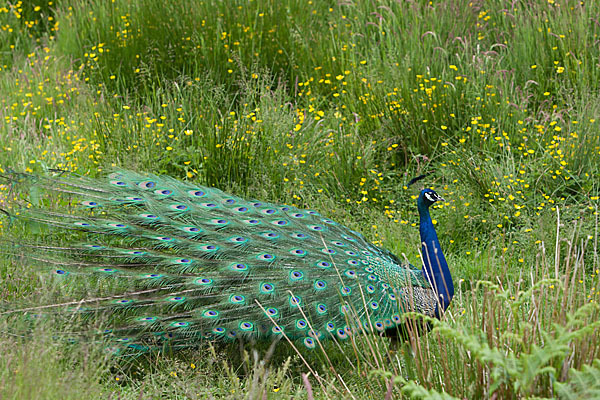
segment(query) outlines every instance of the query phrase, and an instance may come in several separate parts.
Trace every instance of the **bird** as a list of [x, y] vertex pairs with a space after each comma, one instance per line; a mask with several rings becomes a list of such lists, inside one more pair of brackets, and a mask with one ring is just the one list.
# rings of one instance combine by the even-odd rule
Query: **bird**
[[[197, 345], [200, 341], [273, 340], [284, 337], [312, 350], [323, 340], [343, 341], [361, 332], [395, 336], [405, 323], [403, 315], [412, 311], [440, 319], [451, 302], [454, 292], [452, 277], [429, 212], [431, 205], [444, 199], [432, 189], [424, 188], [417, 198], [422, 266], [418, 268], [368, 241], [363, 235], [340, 224], [315, 211], [234, 196], [212, 187], [206, 187], [164, 176], [117, 170], [100, 179], [60, 174], [56, 176], [16, 173], [4, 174], [2, 178], [15, 194], [11, 206], [3, 205], [1, 211], [9, 217], [11, 226], [18, 223], [37, 227], [44, 239], [26, 241], [14, 240], [12, 251], [37, 262], [41, 273], [54, 276], [59, 285], [75, 285], [80, 278], [92, 285], [106, 282], [115, 292], [110, 295], [24, 309], [39, 316], [61, 306], [64, 312], [78, 313], [92, 320], [102, 314], [108, 327], [100, 332], [114, 353], [170, 348], [179, 349]], [[425, 176], [412, 179], [410, 185]]]

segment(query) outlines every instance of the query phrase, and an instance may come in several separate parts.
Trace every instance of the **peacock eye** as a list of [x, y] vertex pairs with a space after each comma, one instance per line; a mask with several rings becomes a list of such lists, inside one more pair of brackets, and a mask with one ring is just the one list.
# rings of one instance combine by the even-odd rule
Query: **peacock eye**
[[209, 287], [212, 285], [213, 281], [212, 279], [208, 278], [198, 278], [194, 280], [194, 283], [203, 287]]
[[327, 287], [327, 283], [325, 281], [321, 280], [317, 280], [314, 284], [315, 289], [320, 290], [322, 290], [326, 288]]
[[240, 328], [241, 329], [245, 331], [250, 330], [253, 328], [253, 324], [249, 322], [245, 321], [239, 324]]
[[292, 271], [290, 274], [290, 278], [294, 281], [298, 281], [298, 280], [302, 279], [303, 275], [304, 274], [300, 271]]
[[263, 293], [269, 293], [273, 292], [274, 288], [274, 286], [270, 283], [262, 283], [260, 289], [262, 294]]
[[112, 184], [118, 186], [123, 187], [127, 186], [127, 183], [122, 181], [117, 180], [113, 180], [109, 182]]
[[140, 214], [140, 217], [147, 219], [158, 219], [160, 218], [156, 215], [152, 214]]
[[156, 185], [156, 183], [152, 181], [143, 181], [138, 184], [139, 187], [146, 189], [151, 189], [155, 187]]
[[232, 264], [231, 264], [230, 268], [235, 271], [246, 271], [248, 270], [248, 266], [246, 264], [240, 263], [234, 263]]
[[244, 303], [245, 297], [241, 295], [231, 295], [230, 298], [230, 302], [234, 304]]
[[302, 329], [306, 328], [307, 324], [307, 322], [306, 321], [301, 319], [297, 321], [296, 326], [297, 328]]
[[207, 193], [201, 190], [190, 190], [192, 191], [188, 191], [188, 193], [190, 196], [197, 197], [204, 197], [206, 194]]
[[264, 253], [257, 256], [258, 259], [260, 260], [271, 261], [275, 259], [275, 256], [271, 254], [268, 253]]
[[351, 288], [347, 286], [344, 286], [340, 288], [340, 294], [344, 295], [342, 296], [347, 296], [351, 294]]
[[303, 256], [307, 254], [308, 253], [304, 250], [300, 249], [294, 249], [289, 252], [292, 254], [298, 256]]
[[301, 298], [297, 296], [291, 296], [289, 299], [289, 304], [293, 306], [297, 306], [301, 304]]
[[263, 237], [269, 239], [275, 239], [279, 238], [279, 234], [278, 234], [274, 232], [265, 232], [260, 235]]
[[215, 310], [206, 310], [203, 314], [204, 317], [209, 318], [216, 318], [219, 314], [219, 312]]

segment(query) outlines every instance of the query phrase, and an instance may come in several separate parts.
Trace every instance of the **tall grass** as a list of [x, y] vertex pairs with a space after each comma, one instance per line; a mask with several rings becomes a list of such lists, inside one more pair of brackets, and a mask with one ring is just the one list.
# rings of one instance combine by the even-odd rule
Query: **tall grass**
[[[598, 391], [597, 334], [593, 331], [598, 319], [598, 203], [600, 191], [599, 3], [555, 0], [403, 2], [233, 1], [194, 0], [190, 2], [63, 0], [7, 3], [0, 8], [0, 173], [10, 169], [40, 173], [54, 167], [94, 176], [116, 167], [167, 174], [253, 197], [316, 209], [419, 265], [415, 193], [404, 186], [412, 176], [431, 171], [428, 183], [448, 199], [434, 211], [438, 232], [459, 287], [451, 309], [427, 336], [416, 337], [392, 353], [387, 339], [358, 335], [345, 344], [326, 343], [324, 352], [297, 353], [281, 342], [267, 364], [261, 362], [266, 349], [209, 349], [150, 360], [137, 372], [106, 360], [97, 349], [66, 350], [52, 340], [52, 325], [28, 338], [1, 338], [0, 397], [17, 398], [45, 391], [56, 398], [68, 380], [74, 396], [205, 398], [209, 396], [276, 398], [284, 394], [307, 399], [309, 386], [315, 398], [408, 397], [507, 398], [538, 397], [595, 398]], [[34, 271], [4, 260], [0, 264], [0, 293], [13, 301], [46, 293], [49, 286]], [[0, 208], [11, 198], [8, 188], [0, 185]], [[51, 368], [47, 371], [32, 362], [38, 352]]]

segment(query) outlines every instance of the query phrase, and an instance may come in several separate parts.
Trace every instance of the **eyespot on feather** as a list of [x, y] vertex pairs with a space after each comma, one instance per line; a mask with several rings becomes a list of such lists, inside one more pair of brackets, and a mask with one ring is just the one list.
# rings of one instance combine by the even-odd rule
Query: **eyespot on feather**
[[153, 189], [156, 185], [157, 184], [153, 181], [145, 181], [138, 183], [138, 186], [143, 189]]
[[304, 346], [309, 349], [313, 349], [316, 347], [315, 340], [309, 337], [308, 337], [303, 340], [303, 342]]
[[139, 214], [140, 217], [144, 219], [152, 220], [156, 220], [160, 219], [160, 217], [156, 215], [152, 214]]
[[125, 187], [128, 186], [127, 183], [119, 180], [113, 180], [109, 181], [110, 184], [121, 187]]
[[81, 200], [80, 205], [84, 206], [88, 208], [95, 208], [100, 206], [100, 204], [94, 201], [89, 201], [85, 200], [87, 201], [82, 201]]
[[191, 197], [200, 198], [205, 196], [206, 194], [206, 192], [202, 190], [198, 189], [194, 190], [190, 190], [187, 192]]

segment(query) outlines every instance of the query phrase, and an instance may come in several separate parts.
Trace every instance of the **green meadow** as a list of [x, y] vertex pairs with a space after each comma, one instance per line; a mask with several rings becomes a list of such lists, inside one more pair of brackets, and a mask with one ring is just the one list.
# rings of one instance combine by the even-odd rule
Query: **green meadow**
[[[41, 300], [60, 303], [60, 291], [28, 259], [0, 255], [0, 399], [342, 399], [511, 399], [532, 398], [600, 399], [600, 226], [600, 2], [564, 0], [397, 0], [355, 1], [301, 0], [191, 0], [187, 1], [127, 0], [0, 1], [0, 176], [13, 171], [44, 175], [60, 169], [99, 178], [118, 168], [171, 176], [248, 197], [313, 209], [365, 235], [368, 239], [419, 266], [418, 187], [406, 187], [410, 178], [429, 172], [423, 183], [446, 198], [431, 213], [454, 278], [456, 294], [448, 311], [428, 334], [398, 345], [376, 335], [355, 337], [310, 351], [287, 344], [201, 343], [194, 350], [145, 354], [133, 361], [110, 357], [102, 344], [90, 340], [68, 345], [59, 338], [72, 327], [62, 320], [23, 324], [11, 311], [12, 305]], [[14, 195], [0, 177], [0, 209], [5, 209]], [[14, 233], [3, 213], [0, 217], [0, 241]], [[18, 234], [33, 238], [39, 233], [23, 231]]]

